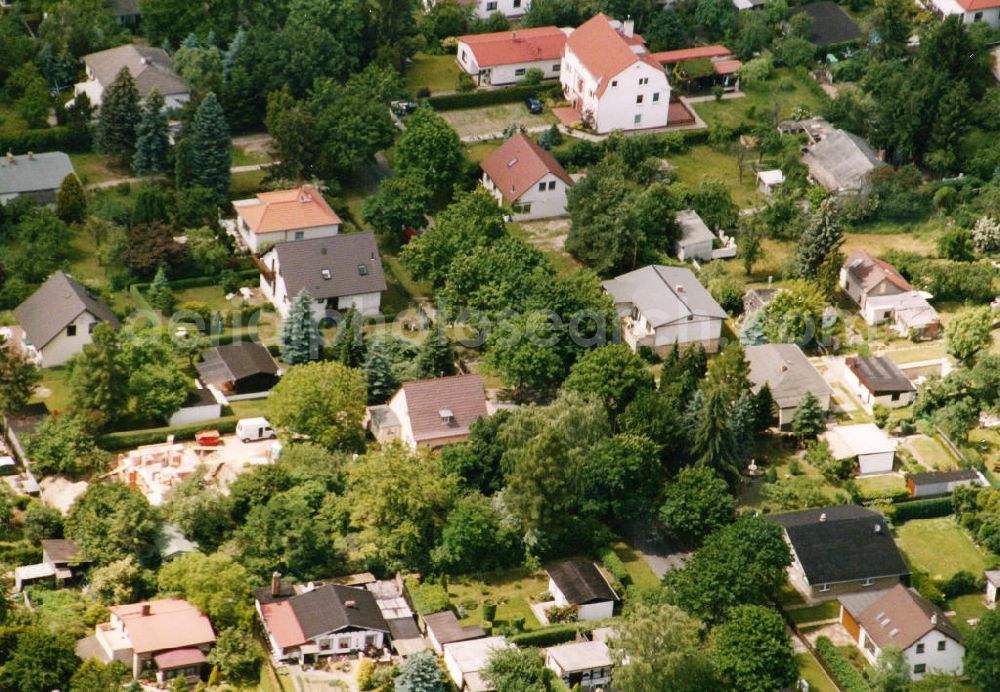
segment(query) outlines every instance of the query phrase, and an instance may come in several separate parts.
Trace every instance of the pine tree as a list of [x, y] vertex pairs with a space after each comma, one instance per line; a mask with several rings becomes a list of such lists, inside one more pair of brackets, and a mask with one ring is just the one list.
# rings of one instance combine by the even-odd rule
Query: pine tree
[[333, 357], [348, 367], [355, 368], [361, 367], [365, 360], [367, 348], [364, 341], [363, 326], [363, 320], [356, 309], [352, 308], [347, 311], [338, 327], [336, 340], [332, 348]]
[[282, 358], [289, 365], [299, 364], [319, 359], [322, 338], [318, 324], [312, 313], [312, 298], [306, 290], [302, 289], [295, 297], [291, 304], [288, 317], [284, 320], [280, 336], [280, 343]]
[[844, 240], [843, 232], [834, 201], [827, 200], [822, 203], [812, 223], [804, 232], [800, 238], [795, 263], [796, 272], [800, 278], [809, 279], [816, 278], [824, 262], [831, 253], [838, 251]]
[[92, 335], [92, 343], [85, 345], [82, 354], [71, 361], [69, 380], [70, 384], [72, 406], [75, 411], [96, 411], [102, 414], [106, 422], [110, 423], [118, 419], [128, 403], [128, 375], [121, 361], [121, 347], [118, 335], [110, 325], [102, 323], [96, 326]]
[[444, 692], [447, 688], [441, 669], [436, 658], [432, 652], [421, 652], [406, 659], [399, 669], [399, 675], [394, 679], [395, 692]]
[[755, 418], [755, 431], [761, 433], [770, 428], [774, 421], [776, 404], [769, 386], [766, 382], [753, 397]]
[[158, 91], [154, 89], [148, 98], [136, 131], [135, 153], [132, 160], [133, 171], [138, 175], [160, 174], [166, 170], [169, 144], [169, 129], [165, 109], [165, 101]]
[[62, 181], [56, 197], [56, 214], [63, 221], [67, 223], [82, 223], [87, 217], [87, 201], [84, 189], [75, 173], [69, 173]]
[[190, 138], [191, 184], [215, 191], [222, 199], [228, 195], [231, 177], [230, 169], [232, 161], [230, 130], [223, 111], [215, 94], [210, 91], [202, 101], [194, 116]]
[[245, 45], [247, 35], [245, 30], [241, 25], [223, 56], [223, 76], [225, 80], [229, 80], [238, 55]]
[[367, 380], [369, 400], [369, 404], [382, 404], [399, 388], [399, 382], [392, 369], [392, 361], [387, 352], [384, 342], [376, 339], [369, 348], [368, 355], [363, 367]]
[[722, 476], [734, 480], [738, 473], [734, 434], [731, 421], [732, 409], [727, 389], [722, 386], [709, 386], [704, 393], [704, 405], [692, 431], [692, 453], [698, 455], [696, 461], [698, 465], [714, 469]]
[[167, 315], [172, 312], [176, 302], [176, 298], [169, 284], [166, 272], [163, 266], [159, 267], [147, 292], [149, 302], [156, 309]]
[[96, 144], [98, 149], [119, 165], [126, 165], [130, 163], [134, 152], [137, 127], [141, 118], [140, 97], [134, 79], [127, 68], [122, 68], [114, 81], [104, 92], [96, 131]]
[[792, 432], [799, 436], [802, 440], [809, 438], [814, 438], [826, 429], [826, 413], [822, 410], [819, 400], [811, 391], [807, 391], [794, 412], [791, 426]]
[[429, 378], [453, 375], [457, 372], [456, 363], [457, 358], [453, 342], [440, 325], [435, 326], [421, 346], [415, 361], [418, 377]]

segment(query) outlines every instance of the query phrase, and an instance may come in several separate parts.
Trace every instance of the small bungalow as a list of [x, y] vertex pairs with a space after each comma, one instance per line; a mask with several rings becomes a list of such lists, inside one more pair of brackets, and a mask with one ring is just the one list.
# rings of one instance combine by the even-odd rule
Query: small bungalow
[[106, 0], [105, 6], [118, 24], [129, 27], [137, 27], [142, 17], [142, 13], [140, 4], [140, 0]]
[[860, 314], [867, 324], [876, 325], [891, 320], [893, 330], [900, 335], [909, 338], [933, 338], [940, 333], [941, 325], [938, 313], [928, 302], [930, 294], [916, 290], [891, 264], [876, 258], [864, 250], [855, 250], [847, 258], [840, 271], [839, 286], [860, 308]]
[[558, 78], [561, 58], [569, 31], [553, 26], [548, 27], [522, 28], [512, 31], [457, 36], [456, 60], [460, 68], [475, 79], [477, 84], [494, 86], [514, 83], [523, 78], [530, 69], [542, 70], [544, 80]]
[[62, 152], [32, 153], [16, 156], [9, 152], [0, 159], [0, 205], [4, 205], [15, 198], [24, 197], [40, 204], [55, 204], [56, 195], [63, 181], [67, 176], [76, 174], [68, 155]]
[[768, 197], [778, 190], [778, 188], [784, 184], [785, 180], [783, 172], [779, 169], [774, 169], [770, 170], [757, 172], [757, 179], [759, 183], [758, 187], [758, 191]]
[[792, 551], [793, 562], [788, 571], [793, 586], [811, 600], [828, 600], [844, 594], [892, 587], [911, 573], [894, 540], [884, 517], [877, 512], [855, 505], [840, 505], [775, 515], [769, 518], [783, 528], [786, 540]]
[[619, 598], [608, 581], [592, 560], [576, 558], [557, 562], [545, 568], [549, 578], [548, 590], [556, 605], [561, 608], [573, 606], [577, 608], [577, 619], [581, 621], [591, 621], [602, 620], [612, 617], [615, 605]]
[[594, 641], [574, 642], [545, 648], [545, 665], [557, 675], [569, 689], [578, 689], [585, 692], [611, 688], [613, 664], [608, 647], [604, 641]]
[[338, 235], [342, 222], [338, 215], [332, 210], [322, 194], [315, 186], [303, 185], [293, 189], [259, 193], [253, 198], [233, 201], [233, 207], [236, 213], [235, 227], [242, 241], [252, 253], [259, 253], [275, 243], [299, 240], [308, 240]]
[[138, 44], [128, 44], [83, 56], [87, 78], [85, 82], [77, 83], [74, 87], [74, 95], [86, 94], [93, 105], [99, 107], [102, 103], [104, 92], [114, 81], [122, 69], [127, 69], [132, 76], [141, 99], [146, 101], [155, 89], [165, 99], [165, 109], [172, 110], [180, 108], [190, 100], [190, 86], [175, 72], [170, 56], [161, 48]]
[[78, 576], [80, 570], [85, 569], [91, 562], [71, 539], [48, 539], [41, 542], [43, 562], [32, 565], [20, 566], [14, 569], [15, 592], [20, 592], [28, 584], [40, 581], [54, 581], [56, 586], [59, 587]]
[[863, 35], [857, 23], [836, 3], [829, 0], [821, 0], [816, 2], [809, 3], [793, 9], [789, 13], [789, 17], [802, 12], [813, 19], [809, 34], [806, 38], [812, 43], [820, 47], [826, 47], [860, 40]]
[[682, 261], [694, 260], [701, 261], [711, 261], [715, 236], [695, 210], [686, 209], [676, 213], [676, 220], [681, 229], [681, 236], [676, 245], [676, 257]]
[[384, 444], [396, 439], [412, 449], [423, 447], [435, 449], [451, 443], [461, 442], [467, 439], [470, 427], [477, 419], [489, 416], [482, 379], [477, 373], [407, 382], [393, 396], [387, 404], [368, 407], [366, 414], [366, 426], [377, 440]]
[[882, 429], [873, 423], [836, 426], [820, 436], [829, 443], [833, 457], [838, 460], [857, 459], [859, 476], [872, 475], [892, 472], [894, 463], [895, 444]]
[[198, 544], [187, 539], [178, 525], [170, 521], [163, 521], [156, 539], [156, 547], [162, 563], [164, 563], [198, 550]]
[[847, 357], [845, 361], [844, 379], [853, 392], [858, 396], [866, 410], [871, 414], [875, 405], [882, 405], [888, 408], [900, 408], [912, 404], [916, 394], [916, 387], [893, 360], [885, 356]]
[[996, 604], [997, 600], [998, 592], [1000, 589], [1000, 570], [987, 570], [983, 572], [986, 582], [986, 602], [989, 604]]
[[454, 612], [449, 610], [421, 616], [425, 629], [426, 636], [433, 649], [439, 654], [443, 653], [445, 645], [457, 642], [483, 638], [486, 634], [481, 627], [473, 625], [463, 627], [459, 622]]
[[493, 654], [497, 651], [514, 647], [503, 637], [496, 636], [455, 642], [444, 645], [443, 659], [446, 671], [459, 692], [485, 692], [495, 688], [481, 677], [481, 672], [486, 669]]
[[716, 85], [721, 85], [726, 91], [738, 89], [738, 73], [743, 64], [728, 47], [716, 44], [654, 53], [650, 57], [665, 68], [671, 76], [674, 83], [681, 83], [698, 90], [703, 90]]
[[1000, 0], [930, 0], [934, 11], [944, 17], [955, 15], [962, 16], [962, 24], [985, 23], [994, 28], [1000, 27]]
[[556, 217], [565, 215], [568, 191], [576, 184], [573, 179], [550, 153], [518, 131], [479, 165], [483, 171], [483, 185], [497, 200], [500, 205], [507, 204], [512, 208], [514, 218], [518, 220]]
[[911, 497], [920, 498], [949, 495], [958, 487], [974, 486], [988, 487], [989, 483], [981, 472], [973, 468], [944, 471], [938, 471], [907, 475], [907, 487]]
[[805, 132], [811, 141], [805, 148], [800, 161], [809, 168], [809, 174], [814, 182], [834, 194], [856, 193], [868, 188], [868, 177], [871, 172], [885, 165], [873, 148], [862, 137], [834, 127], [822, 118], [815, 118], [794, 124], [794, 130]]
[[784, 431], [790, 430], [794, 414], [805, 395], [810, 392], [816, 397], [823, 411], [829, 411], [833, 390], [796, 344], [763, 344], [745, 347], [745, 355], [750, 367], [749, 378], [755, 393], [767, 385], [777, 406], [779, 428]]
[[195, 365], [202, 380], [226, 395], [243, 395], [269, 391], [279, 380], [279, 370], [277, 364], [266, 347], [259, 342], [247, 341], [238, 341], [233, 343], [219, 346], [204, 352], [202, 362]]
[[910, 668], [910, 675], [913, 680], [920, 680], [926, 673], [937, 672], [961, 676], [963, 672], [963, 658], [965, 651], [959, 631], [942, 610], [922, 597], [915, 589], [898, 584], [886, 590], [840, 596], [840, 622], [855, 641], [861, 653], [871, 665], [875, 665], [882, 650], [891, 646], [901, 649]]

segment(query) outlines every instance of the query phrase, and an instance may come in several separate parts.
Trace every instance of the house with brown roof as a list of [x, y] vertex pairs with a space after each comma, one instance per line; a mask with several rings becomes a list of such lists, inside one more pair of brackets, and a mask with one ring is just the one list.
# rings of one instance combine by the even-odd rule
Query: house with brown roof
[[41, 367], [53, 367], [64, 364], [72, 357], [83, 350], [84, 346], [91, 343], [93, 330], [101, 322], [109, 324], [116, 330], [120, 328], [120, 322], [107, 304], [94, 296], [82, 285], [64, 272], [58, 270], [13, 311], [19, 326], [15, 341], [20, 344], [23, 351]]
[[567, 192], [575, 182], [553, 156], [524, 134], [517, 132], [481, 163], [484, 187], [493, 194], [501, 205], [506, 204], [512, 208], [516, 220], [556, 217], [566, 215]]
[[898, 408], [910, 405], [915, 398], [916, 387], [893, 360], [885, 356], [847, 357], [844, 362], [844, 379], [848, 386], [858, 397], [866, 410], [871, 414], [875, 405], [882, 405], [888, 408]]
[[236, 215], [235, 225], [240, 237], [251, 252], [258, 254], [274, 243], [330, 237], [338, 234], [342, 221], [330, 207], [319, 190], [310, 185], [303, 185], [295, 189], [258, 193], [255, 198], [234, 201], [233, 205]]
[[901, 336], [912, 338], [933, 338], [940, 333], [941, 325], [938, 313], [928, 302], [930, 295], [916, 289], [890, 264], [873, 256], [862, 248], [850, 254], [841, 269], [839, 279], [840, 288], [860, 307], [860, 314], [867, 323], [874, 326], [888, 321], [892, 323], [892, 329]]
[[163, 684], [181, 676], [197, 682], [207, 660], [207, 655], [215, 644], [216, 638], [210, 619], [193, 605], [182, 599], [167, 598], [110, 607], [110, 621], [96, 625], [95, 637], [88, 637], [78, 643], [77, 652], [85, 659], [92, 655], [105, 662], [120, 661], [130, 668], [134, 677], [139, 678], [146, 671], [152, 671], [158, 683]]
[[563, 608], [574, 606], [577, 610], [577, 619], [581, 621], [598, 621], [613, 617], [615, 604], [619, 599], [608, 580], [593, 561], [585, 558], [574, 558], [557, 562], [546, 567], [546, 572], [549, 578], [548, 590], [556, 606]]
[[930, 0], [934, 10], [945, 17], [952, 15], [960, 15], [964, 24], [984, 22], [995, 28], [1000, 27], [1000, 0]]
[[631, 19], [621, 22], [599, 13], [572, 32], [565, 45], [560, 70], [560, 79], [564, 96], [584, 124], [601, 134], [617, 130], [636, 130], [665, 127], [668, 123], [671, 87], [664, 68], [649, 52], [642, 37], [634, 33], [634, 23]]
[[840, 621], [870, 664], [875, 665], [879, 655], [886, 647], [896, 647], [902, 650], [910, 669], [912, 680], [919, 680], [929, 672], [962, 675], [964, 650], [960, 632], [942, 610], [922, 597], [914, 589], [898, 584], [890, 589], [840, 596]]
[[261, 256], [259, 264], [263, 267], [260, 282], [261, 291], [283, 318], [287, 318], [292, 301], [303, 289], [312, 300], [313, 316], [320, 321], [328, 318], [335, 319], [351, 308], [366, 316], [378, 314], [380, 307], [381, 295], [387, 288], [379, 251], [373, 232], [341, 234], [311, 239], [278, 243]]
[[475, 373], [407, 382], [393, 396], [386, 405], [369, 406], [366, 413], [366, 426], [379, 442], [386, 443], [396, 440], [413, 449], [420, 447], [435, 449], [445, 445], [464, 441], [468, 438], [469, 428], [474, 421], [489, 415], [482, 379]]
[[457, 36], [456, 61], [461, 69], [474, 78], [479, 85], [499, 85], [512, 84], [523, 78], [530, 69], [541, 69], [545, 79], [554, 79], [559, 77], [561, 58], [569, 31], [551, 26], [521, 29], [513, 31]]
[[16, 567], [14, 571], [15, 587], [15, 592], [20, 592], [27, 585], [41, 581], [53, 583], [58, 587], [78, 576], [92, 561], [84, 556], [81, 550], [73, 541], [66, 539], [48, 539], [41, 541], [42, 553], [42, 562], [35, 564]]
[[270, 584], [254, 591], [257, 612], [276, 662], [314, 662], [323, 657], [366, 651], [372, 653], [389, 645], [390, 628], [374, 595], [366, 589], [332, 583], [319, 585], [313, 584], [295, 585], [282, 581], [280, 573], [274, 573]]
[[876, 296], [895, 295], [915, 290], [912, 285], [889, 263], [876, 258], [863, 248], [852, 252], [847, 258], [840, 271], [839, 282], [841, 289], [863, 310], [868, 299]]
[[163, 49], [139, 44], [129, 44], [83, 56], [87, 80], [74, 86], [74, 95], [86, 94], [93, 105], [99, 107], [102, 102], [104, 92], [114, 81], [122, 69], [127, 69], [133, 77], [140, 96], [145, 101], [155, 89], [163, 96], [166, 110], [179, 109], [190, 100], [190, 89], [186, 82], [174, 71], [171, 58]]

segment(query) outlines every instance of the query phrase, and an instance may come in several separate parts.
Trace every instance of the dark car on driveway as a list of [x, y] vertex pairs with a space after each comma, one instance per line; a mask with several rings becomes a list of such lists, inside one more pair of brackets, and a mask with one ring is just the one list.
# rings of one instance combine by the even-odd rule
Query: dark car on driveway
[[543, 106], [541, 101], [538, 98], [530, 97], [525, 100], [525, 104], [527, 109], [530, 114], [541, 114], [543, 111]]

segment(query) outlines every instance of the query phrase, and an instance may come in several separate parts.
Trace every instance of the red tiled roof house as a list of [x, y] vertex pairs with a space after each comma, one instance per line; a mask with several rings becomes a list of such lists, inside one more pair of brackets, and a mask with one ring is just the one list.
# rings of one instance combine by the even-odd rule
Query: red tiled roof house
[[1000, 26], [1000, 0], [932, 0], [933, 8], [945, 16], [952, 15], [961, 15], [963, 24], [970, 24], [980, 22], [984, 22], [995, 28]]
[[258, 253], [266, 246], [279, 242], [322, 238], [337, 235], [340, 229], [341, 221], [316, 188], [309, 185], [303, 185], [298, 188], [257, 194], [255, 198], [234, 201], [233, 205], [236, 212], [236, 229], [251, 252]]
[[634, 33], [632, 21], [619, 22], [601, 12], [576, 29], [566, 42], [560, 70], [560, 79], [565, 97], [580, 115], [582, 121], [600, 134], [617, 130], [635, 130], [666, 127], [671, 89], [666, 72], [647, 50], [643, 38]]
[[500, 204], [511, 205], [516, 220], [562, 216], [566, 214], [567, 194], [575, 182], [554, 157], [529, 138], [518, 132], [481, 163], [484, 187], [494, 195]]
[[538, 27], [513, 31], [459, 36], [457, 40], [456, 60], [460, 68], [471, 76], [481, 85], [501, 85], [515, 83], [526, 75], [527, 70], [535, 68], [542, 70], [545, 79], [554, 79], [559, 76], [561, 59], [568, 32], [556, 27]]
[[110, 607], [111, 618], [109, 622], [98, 624], [95, 633], [97, 646], [93, 652], [106, 661], [117, 660], [129, 666], [134, 677], [138, 678], [150, 669], [161, 684], [180, 676], [197, 680], [207, 659], [206, 655], [215, 644], [216, 637], [209, 618], [186, 600], [170, 598]]
[[454, 376], [407, 382], [397, 391], [386, 405], [368, 407], [366, 424], [376, 439], [383, 443], [398, 440], [410, 448], [424, 447], [434, 449], [453, 443], [464, 442], [468, 438], [470, 425], [478, 419], [489, 415], [482, 381], [479, 375], [458, 375]]

